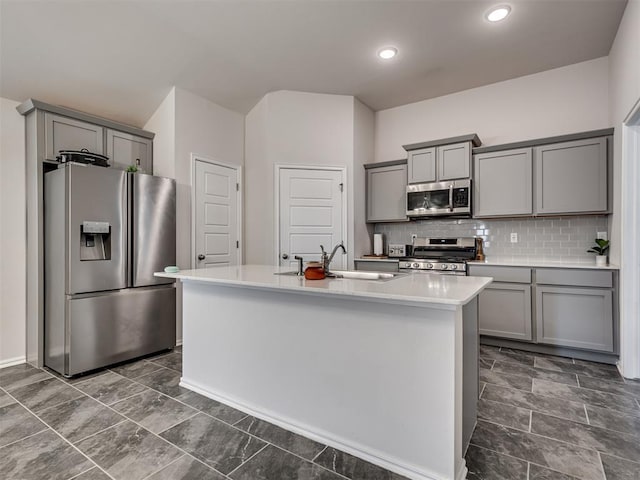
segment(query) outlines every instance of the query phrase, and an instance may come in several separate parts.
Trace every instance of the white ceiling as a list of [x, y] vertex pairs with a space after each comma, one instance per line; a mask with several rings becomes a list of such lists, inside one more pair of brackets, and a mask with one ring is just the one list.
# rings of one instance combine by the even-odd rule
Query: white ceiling
[[[31, 98], [74, 108], [140, 126], [150, 117], [174, 84], [228, 108], [245, 113], [266, 93], [280, 89], [354, 95], [375, 111], [608, 55], [627, 0], [506, 0], [512, 7], [512, 14], [503, 23], [491, 24], [482, 18], [489, 6], [506, 2], [478, 0], [288, 0], [226, 0], [128, 0], [40, 1], [0, 0], [0, 96], [20, 101]], [[401, 53], [389, 63], [376, 59], [376, 50], [385, 45], [395, 45]]]

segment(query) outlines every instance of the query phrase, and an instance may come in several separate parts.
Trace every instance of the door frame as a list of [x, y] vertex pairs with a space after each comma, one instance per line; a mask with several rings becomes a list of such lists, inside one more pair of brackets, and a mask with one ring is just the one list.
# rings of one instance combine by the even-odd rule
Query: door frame
[[640, 299], [640, 253], [638, 249], [640, 242], [640, 193], [637, 188], [640, 183], [640, 119], [640, 98], [622, 124], [621, 197], [621, 222], [620, 293], [620, 356], [619, 367], [624, 377], [631, 378], [640, 378]]
[[239, 246], [237, 250], [238, 260], [238, 265], [242, 265], [244, 261], [243, 222], [243, 183], [242, 166], [224, 162], [202, 155], [191, 153], [191, 160], [190, 164], [191, 170], [191, 260], [191, 268], [196, 270], [197, 266], [195, 257], [196, 245], [196, 192], [195, 188], [196, 184], [196, 162], [198, 161], [225, 168], [228, 168], [236, 171], [238, 187], [236, 191], [237, 209], [237, 235]]
[[[340, 166], [322, 166], [291, 164], [274, 164], [274, 226], [275, 232], [274, 236], [275, 240], [274, 249], [274, 266], [279, 266], [280, 254], [280, 171], [284, 169], [305, 170], [338, 171], [341, 173], [343, 186], [342, 193], [342, 219], [343, 241], [345, 245], [348, 245], [348, 223], [347, 219], [348, 215], [347, 188], [347, 168]], [[333, 248], [332, 245], [327, 248]]]

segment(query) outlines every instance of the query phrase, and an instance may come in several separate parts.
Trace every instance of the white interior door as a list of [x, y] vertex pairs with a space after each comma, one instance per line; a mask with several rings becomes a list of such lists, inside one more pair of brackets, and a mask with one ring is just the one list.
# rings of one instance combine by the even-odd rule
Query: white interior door
[[223, 265], [235, 265], [239, 263], [239, 254], [238, 189], [238, 170], [231, 168], [195, 159], [195, 170], [194, 179], [195, 191], [194, 198], [195, 264], [196, 268], [202, 268]]
[[[279, 168], [279, 265], [284, 266], [297, 265], [294, 256], [302, 256], [305, 261], [320, 260], [320, 245], [324, 246], [325, 250], [330, 251], [336, 244], [346, 240], [344, 231], [343, 188], [344, 183], [342, 170], [334, 170]], [[332, 267], [338, 269], [347, 267], [346, 256], [340, 252], [333, 258]]]

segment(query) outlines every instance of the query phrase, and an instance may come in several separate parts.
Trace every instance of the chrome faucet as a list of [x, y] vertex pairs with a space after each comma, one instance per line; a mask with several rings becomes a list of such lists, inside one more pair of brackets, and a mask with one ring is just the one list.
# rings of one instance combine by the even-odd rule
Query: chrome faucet
[[324, 245], [320, 245], [321, 250], [322, 254], [321, 255], [321, 259], [325, 275], [329, 275], [330, 273], [329, 268], [332, 261], [334, 257], [337, 252], [337, 250], [341, 248], [343, 252], [343, 255], [347, 253], [342, 241], [335, 246], [332, 251], [330, 255], [328, 255], [323, 246]]

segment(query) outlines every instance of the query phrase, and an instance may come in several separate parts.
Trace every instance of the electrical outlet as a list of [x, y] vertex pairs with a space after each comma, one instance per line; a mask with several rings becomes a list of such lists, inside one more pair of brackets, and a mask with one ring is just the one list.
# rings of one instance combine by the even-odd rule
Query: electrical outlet
[[418, 235], [414, 233], [412, 234], [411, 235], [411, 242], [413, 243], [415, 239], [416, 239]]
[[511, 243], [518, 243], [518, 234], [516, 232], [512, 232], [510, 235], [510, 239]]
[[608, 240], [608, 236], [607, 232], [597, 232], [597, 234], [596, 238], [599, 239]]

